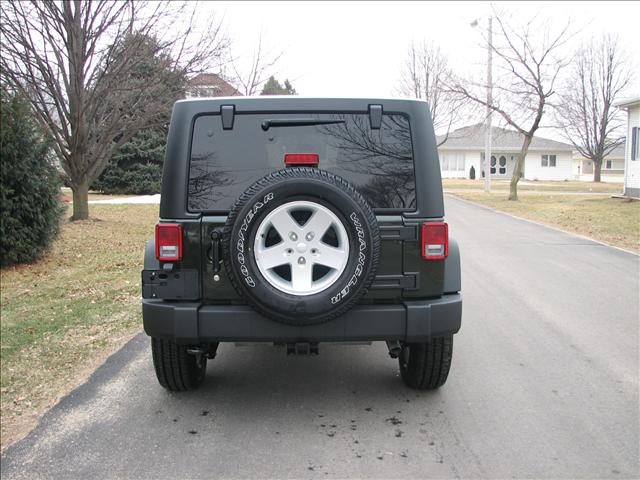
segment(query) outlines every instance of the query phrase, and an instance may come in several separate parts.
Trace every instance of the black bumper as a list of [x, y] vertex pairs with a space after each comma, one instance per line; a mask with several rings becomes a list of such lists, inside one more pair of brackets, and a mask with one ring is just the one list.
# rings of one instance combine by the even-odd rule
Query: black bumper
[[168, 302], [161, 300], [143, 299], [143, 321], [145, 331], [149, 336], [173, 340], [182, 344], [196, 344], [215, 341], [220, 342], [299, 342], [396, 340], [410, 342], [418, 342], [458, 332], [461, 324], [462, 298], [460, 293], [445, 295], [438, 299], [431, 300], [409, 301], [395, 305], [357, 305], [344, 315], [323, 324], [307, 326], [295, 326], [283, 324], [264, 317], [248, 306], [220, 305], [208, 305], [190, 302]]

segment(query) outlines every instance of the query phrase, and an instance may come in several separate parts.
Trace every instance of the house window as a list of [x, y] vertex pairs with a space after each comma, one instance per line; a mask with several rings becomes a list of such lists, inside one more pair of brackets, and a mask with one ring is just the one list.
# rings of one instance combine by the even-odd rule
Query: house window
[[465, 158], [464, 154], [443, 154], [441, 157], [441, 171], [465, 171]]
[[611, 169], [612, 167], [612, 160], [606, 160], [605, 169]]
[[542, 155], [541, 160], [541, 166], [544, 167], [556, 167], [556, 155]]
[[491, 165], [490, 172], [492, 175], [496, 173], [496, 158], [495, 156], [491, 156]]
[[632, 130], [631, 154], [631, 160], [634, 161], [638, 159], [640, 147], [640, 127], [633, 127]]
[[499, 159], [499, 174], [501, 175], [505, 175], [506, 173], [506, 158], [503, 154]]

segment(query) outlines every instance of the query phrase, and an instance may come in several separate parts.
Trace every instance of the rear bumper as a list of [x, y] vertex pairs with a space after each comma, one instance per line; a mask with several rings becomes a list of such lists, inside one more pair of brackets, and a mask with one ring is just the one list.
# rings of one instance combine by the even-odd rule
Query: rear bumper
[[196, 344], [208, 342], [239, 342], [243, 341], [286, 342], [359, 341], [396, 340], [410, 342], [425, 341], [432, 337], [446, 336], [458, 332], [461, 324], [462, 308], [461, 293], [443, 295], [440, 299], [411, 301], [395, 305], [357, 305], [345, 314], [333, 320], [319, 325], [301, 326], [286, 325], [264, 317], [248, 306], [224, 305], [208, 305], [190, 302], [171, 302], [147, 299], [143, 299], [143, 320], [145, 332], [150, 336], [172, 340], [182, 344]]

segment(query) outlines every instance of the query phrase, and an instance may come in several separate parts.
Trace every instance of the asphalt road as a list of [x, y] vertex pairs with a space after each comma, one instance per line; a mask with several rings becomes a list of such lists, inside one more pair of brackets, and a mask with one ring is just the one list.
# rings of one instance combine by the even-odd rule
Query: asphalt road
[[639, 478], [639, 256], [447, 198], [447, 213], [451, 232], [460, 242], [463, 255], [464, 314], [462, 330], [455, 340], [453, 367], [447, 384], [437, 392], [417, 393], [402, 386], [396, 362], [387, 357], [385, 345], [359, 346], [322, 345], [319, 357], [287, 357], [280, 348], [221, 346], [218, 357], [209, 367], [205, 386], [194, 394], [169, 394], [159, 387], [154, 377], [147, 337], [138, 336], [105, 363], [88, 381], [54, 407], [29, 436], [6, 451], [0, 470], [3, 479], [70, 478], [456, 478]]

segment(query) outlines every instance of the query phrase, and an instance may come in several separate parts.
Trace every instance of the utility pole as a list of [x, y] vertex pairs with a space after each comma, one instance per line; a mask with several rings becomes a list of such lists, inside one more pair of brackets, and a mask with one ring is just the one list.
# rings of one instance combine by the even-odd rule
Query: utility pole
[[487, 101], [485, 135], [485, 166], [484, 191], [488, 193], [491, 191], [491, 155], [492, 133], [492, 110], [490, 107], [492, 104], [492, 17], [489, 15], [488, 22], [487, 53], [488, 57], [487, 70]]

